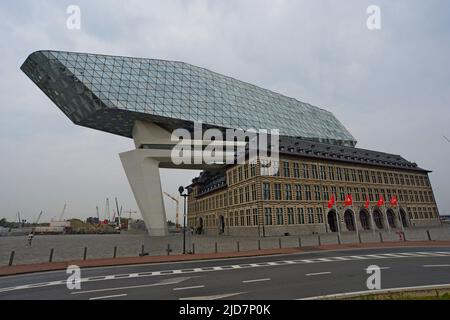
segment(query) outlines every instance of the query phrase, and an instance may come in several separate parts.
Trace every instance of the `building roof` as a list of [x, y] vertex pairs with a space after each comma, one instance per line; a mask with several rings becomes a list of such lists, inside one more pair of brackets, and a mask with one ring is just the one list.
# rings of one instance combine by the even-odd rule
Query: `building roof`
[[281, 135], [296, 137], [340, 145], [354, 146], [356, 142], [354, 138], [332, 113], [297, 100], [205, 69], [181, 62], [56, 51], [36, 51], [28, 57], [20, 69], [76, 124], [131, 138], [134, 120], [145, 120], [154, 122], [171, 131], [177, 128], [191, 128], [194, 121], [201, 122], [210, 127], [240, 129], [278, 129]]
[[296, 138], [286, 137], [280, 137], [280, 154], [286, 155], [308, 157], [327, 160], [350, 163], [399, 169], [409, 170], [431, 172], [421, 168], [415, 163], [407, 160], [401, 156], [382, 152], [363, 149], [359, 148], [333, 145], [308, 141]]

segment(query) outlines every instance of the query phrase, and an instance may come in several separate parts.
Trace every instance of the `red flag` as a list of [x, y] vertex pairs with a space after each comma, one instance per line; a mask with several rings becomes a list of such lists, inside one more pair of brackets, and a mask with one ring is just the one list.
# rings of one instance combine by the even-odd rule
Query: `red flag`
[[345, 200], [345, 206], [351, 206], [353, 203], [352, 197], [351, 195], [347, 195], [346, 199]]
[[380, 193], [380, 197], [378, 201], [377, 205], [380, 207], [384, 205], [384, 200], [382, 195]]
[[335, 198], [334, 194], [333, 194], [330, 199], [328, 203], [328, 208], [330, 209], [334, 206], [335, 202]]
[[391, 199], [390, 201], [391, 205], [395, 207], [396, 205], [397, 207], [398, 201], [398, 200], [396, 196], [394, 195]]
[[370, 205], [370, 202], [368, 197], [366, 196], [365, 208], [368, 209], [369, 209]]

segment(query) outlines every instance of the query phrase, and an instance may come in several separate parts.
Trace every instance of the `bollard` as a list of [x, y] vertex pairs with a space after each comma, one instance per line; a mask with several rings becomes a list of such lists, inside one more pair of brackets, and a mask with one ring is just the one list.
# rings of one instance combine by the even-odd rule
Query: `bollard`
[[86, 247], [84, 247], [83, 260], [85, 261], [87, 258], [87, 252], [88, 248]]
[[427, 230], [427, 236], [429, 241], [432, 241], [431, 235], [429, 230]]
[[240, 244], [238, 240], [237, 243], [237, 252], [240, 252]]
[[169, 256], [171, 251], [170, 244], [171, 243], [168, 243], [166, 251], [167, 251], [167, 255]]
[[216, 241], [215, 243], [215, 252], [217, 255], [218, 251], [218, 245]]
[[298, 239], [298, 247], [301, 248], [302, 246], [302, 241], [300, 236]]
[[322, 236], [318, 235], [318, 245], [321, 246], [321, 237]]
[[53, 247], [50, 251], [49, 259], [49, 263], [51, 263], [53, 260], [54, 250]]
[[279, 240], [279, 248], [282, 249], [282, 242], [280, 237]]
[[13, 250], [12, 252], [11, 250], [9, 262], [9, 266], [12, 266], [13, 264], [14, 259], [15, 255], [15, 251]]
[[362, 244], [362, 240], [361, 235], [359, 232], [358, 237], [359, 243]]
[[261, 250], [261, 241], [262, 240], [258, 239], [258, 250]]
[[145, 247], [144, 243], [141, 247], [141, 256], [144, 256], [145, 252]]
[[337, 238], [338, 244], [341, 245], [342, 241], [341, 242], [341, 237], [338, 233]]
[[379, 232], [380, 242], [383, 243], [384, 242], [383, 237], [381, 232]]
[[114, 249], [113, 258], [115, 259], [117, 256], [117, 246], [115, 246]]
[[195, 243], [192, 243], [192, 254], [195, 254]]

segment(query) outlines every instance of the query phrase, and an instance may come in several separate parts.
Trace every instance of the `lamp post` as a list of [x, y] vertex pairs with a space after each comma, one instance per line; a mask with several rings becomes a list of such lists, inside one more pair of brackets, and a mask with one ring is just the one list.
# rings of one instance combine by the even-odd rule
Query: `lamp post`
[[186, 254], [186, 200], [190, 192], [190, 187], [184, 188], [186, 187], [180, 186], [178, 190], [180, 194], [184, 199], [184, 205], [183, 224], [183, 254]]

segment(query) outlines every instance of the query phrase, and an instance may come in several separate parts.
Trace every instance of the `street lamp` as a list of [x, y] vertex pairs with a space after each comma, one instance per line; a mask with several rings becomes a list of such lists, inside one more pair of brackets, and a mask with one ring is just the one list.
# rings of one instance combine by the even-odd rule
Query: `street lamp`
[[[186, 254], [186, 200], [189, 195], [190, 191], [191, 191], [191, 187], [186, 187], [180, 186], [178, 190], [180, 194], [184, 199], [184, 205], [183, 224], [183, 254]], [[185, 192], [186, 190], [186, 194]]]

